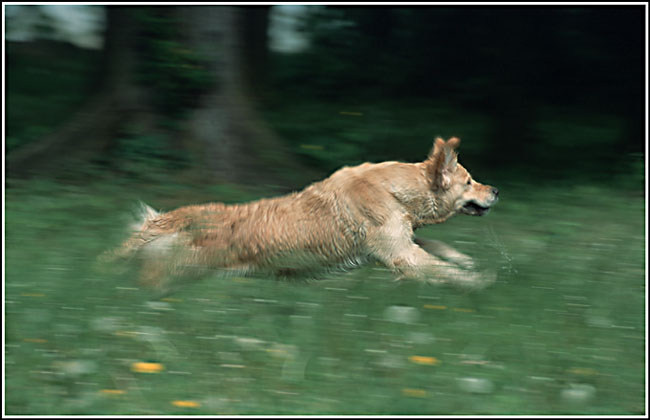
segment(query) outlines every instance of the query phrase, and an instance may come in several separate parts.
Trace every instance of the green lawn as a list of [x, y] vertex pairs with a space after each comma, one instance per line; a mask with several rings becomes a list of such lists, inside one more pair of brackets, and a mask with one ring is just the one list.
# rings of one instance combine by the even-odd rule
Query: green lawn
[[444, 224], [420, 230], [418, 235], [444, 240], [476, 258], [484, 268], [499, 269], [498, 283], [482, 291], [470, 293], [409, 282], [396, 285], [387, 269], [372, 265], [304, 285], [265, 278], [206, 279], [156, 303], [147, 303], [147, 295], [137, 289], [131, 274], [113, 275], [92, 271], [94, 257], [123, 240], [134, 204], [139, 198], [162, 210], [192, 202], [245, 200], [263, 192], [183, 185], [138, 185], [114, 180], [81, 185], [40, 181], [16, 182], [6, 191], [5, 371], [6, 414], [643, 414], [645, 409], [645, 334], [644, 197], [637, 192], [589, 185], [549, 188], [500, 184], [501, 202], [484, 218], [458, 216]]

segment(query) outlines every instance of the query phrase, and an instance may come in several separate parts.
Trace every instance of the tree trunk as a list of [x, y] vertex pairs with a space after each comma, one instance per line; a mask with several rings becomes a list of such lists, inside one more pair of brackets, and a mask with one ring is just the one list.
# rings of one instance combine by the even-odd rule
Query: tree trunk
[[239, 16], [240, 35], [245, 47], [242, 51], [244, 55], [243, 72], [247, 89], [246, 93], [257, 100], [265, 97], [268, 86], [268, 35], [270, 6], [248, 6]]
[[268, 11], [247, 7], [213, 6], [192, 6], [179, 8], [191, 47], [206, 59], [208, 68], [215, 78], [214, 86], [203, 98], [198, 108], [193, 113], [188, 124], [190, 137], [203, 152], [208, 175], [231, 182], [248, 182], [255, 180], [287, 181], [282, 170], [291, 171], [302, 170], [294, 162], [286, 148], [259, 115], [253, 104], [251, 92], [258, 91], [250, 81], [258, 74], [263, 74], [268, 70], [260, 66], [266, 53], [266, 31], [242, 30], [242, 23], [252, 24], [251, 20], [257, 22], [268, 16]]
[[146, 125], [152, 126], [153, 114], [147, 104], [145, 92], [136, 82], [135, 77], [137, 28], [132, 16], [125, 7], [107, 7], [107, 26], [102, 63], [102, 73], [97, 85], [100, 92], [92, 97], [66, 122], [42, 140], [28, 145], [7, 156], [7, 174], [14, 176], [24, 176], [36, 173], [48, 173], [74, 161], [79, 162], [98, 155], [111, 146], [120, 127], [137, 118], [140, 122], [147, 121]]

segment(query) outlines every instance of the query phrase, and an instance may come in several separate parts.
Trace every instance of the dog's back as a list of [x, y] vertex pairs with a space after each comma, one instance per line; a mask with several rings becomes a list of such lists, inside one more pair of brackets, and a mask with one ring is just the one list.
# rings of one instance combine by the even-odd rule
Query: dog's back
[[373, 203], [380, 202], [385, 189], [373, 185], [373, 177], [367, 178], [368, 171], [377, 170], [379, 165], [364, 164], [358, 167], [344, 168], [325, 180], [313, 184], [302, 191], [279, 197], [232, 205], [217, 203], [185, 206], [165, 213], [159, 213], [144, 204], [141, 221], [133, 226], [132, 234], [119, 248], [106, 255], [105, 261], [135, 257], [142, 265], [141, 281], [150, 286], [160, 287], [167, 277], [202, 273], [208, 270], [219, 269], [222, 273], [243, 274], [255, 271], [268, 271], [278, 275], [304, 274], [330, 268], [342, 268], [354, 266], [364, 261], [367, 255], [364, 239], [369, 226], [380, 224], [387, 209]]

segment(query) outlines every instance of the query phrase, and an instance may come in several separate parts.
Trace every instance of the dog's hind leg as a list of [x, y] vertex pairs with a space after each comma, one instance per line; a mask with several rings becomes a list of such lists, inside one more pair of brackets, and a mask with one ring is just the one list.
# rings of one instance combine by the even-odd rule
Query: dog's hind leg
[[418, 238], [414, 238], [414, 242], [427, 252], [431, 254], [442, 258], [460, 266], [465, 269], [474, 269], [475, 265], [474, 260], [469, 256], [458, 251], [452, 247], [438, 240], [434, 240]]
[[174, 279], [171, 275], [169, 268], [157, 261], [145, 260], [142, 265], [138, 280], [138, 284], [150, 293], [155, 301], [170, 294], [176, 289], [171, 287]]

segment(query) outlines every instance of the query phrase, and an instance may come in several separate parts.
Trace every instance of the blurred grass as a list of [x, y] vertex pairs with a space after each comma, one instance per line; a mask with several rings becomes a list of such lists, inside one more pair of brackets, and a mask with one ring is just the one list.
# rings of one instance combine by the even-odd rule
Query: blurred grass
[[[644, 301], [644, 198], [633, 191], [589, 184], [569, 187], [543, 188], [499, 183], [502, 199], [487, 217], [477, 218], [459, 216], [442, 225], [422, 229], [418, 235], [444, 240], [476, 258], [484, 268], [499, 269], [499, 282], [484, 291], [466, 294], [453, 289], [412, 283], [394, 284], [388, 270], [372, 265], [305, 285], [281, 282], [267, 278], [205, 279], [150, 307], [145, 293], [136, 289], [132, 275], [109, 275], [91, 270], [96, 255], [122, 241], [133, 204], [139, 198], [162, 210], [205, 200], [237, 201], [270, 194], [259, 190], [167, 183], [145, 185], [107, 179], [81, 184], [65, 184], [52, 181], [14, 181], [6, 192], [5, 374], [7, 414], [638, 414], [644, 413]], [[134, 367], [143, 362], [156, 363], [150, 372]]]

